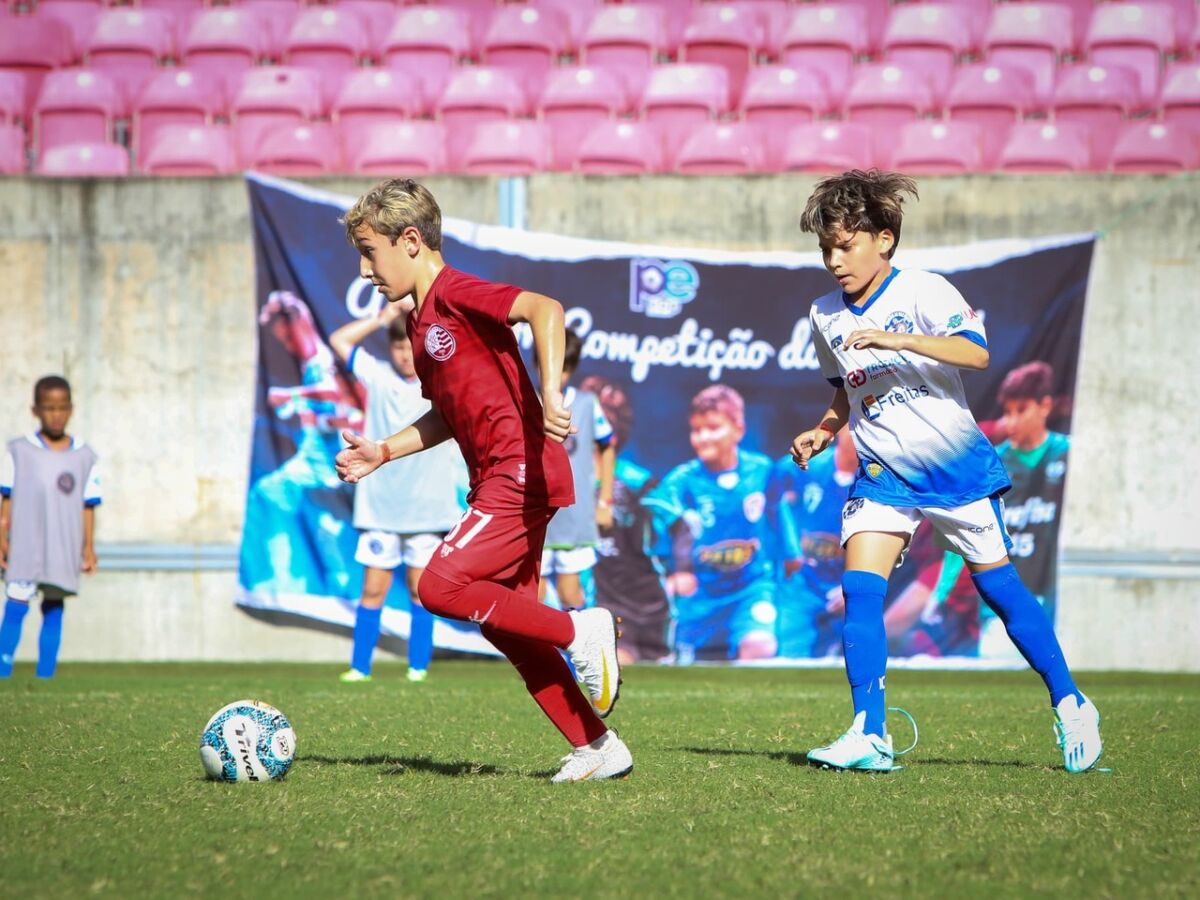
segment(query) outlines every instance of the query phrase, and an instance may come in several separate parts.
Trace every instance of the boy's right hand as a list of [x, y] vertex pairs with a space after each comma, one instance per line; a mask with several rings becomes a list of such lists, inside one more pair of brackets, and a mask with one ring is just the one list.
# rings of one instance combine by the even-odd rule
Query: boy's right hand
[[563, 396], [561, 390], [546, 390], [543, 395], [544, 423], [544, 431], [547, 436], [559, 443], [563, 443], [570, 434], [575, 434], [578, 430], [571, 422], [571, 412], [563, 405]]
[[807, 469], [809, 459], [826, 449], [833, 440], [833, 435], [828, 431], [822, 428], [814, 428], [800, 434], [793, 441], [791, 447], [791, 454], [794, 462], [802, 469]]
[[349, 430], [344, 430], [341, 437], [350, 445], [335, 456], [335, 467], [339, 478], [346, 483], [354, 484], [380, 467], [384, 461], [379, 444]]

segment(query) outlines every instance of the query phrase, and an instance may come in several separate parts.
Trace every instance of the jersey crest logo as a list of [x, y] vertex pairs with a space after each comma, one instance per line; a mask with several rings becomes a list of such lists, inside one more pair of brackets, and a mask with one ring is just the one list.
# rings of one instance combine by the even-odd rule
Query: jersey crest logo
[[876, 462], [871, 462], [866, 464], [866, 471], [870, 477], [875, 478], [879, 476], [883, 471], [883, 466]]
[[440, 362], [449, 359], [454, 353], [456, 349], [456, 342], [454, 336], [443, 326], [435, 324], [427, 331], [425, 339], [425, 348], [428, 354], [435, 360]]
[[912, 333], [914, 329], [914, 325], [911, 319], [903, 311], [897, 311], [890, 316], [886, 322], [884, 330], [893, 333]]
[[843, 519], [848, 519], [855, 515], [864, 505], [865, 499], [860, 497], [849, 500], [846, 505], [843, 511]]
[[74, 475], [70, 472], [62, 472], [58, 478], [56, 484], [61, 493], [69, 495], [74, 490], [76, 483]]
[[761, 519], [765, 509], [765, 495], [761, 492], [754, 492], [747, 495], [743, 500], [743, 512], [748, 522], [752, 523], [756, 523]]

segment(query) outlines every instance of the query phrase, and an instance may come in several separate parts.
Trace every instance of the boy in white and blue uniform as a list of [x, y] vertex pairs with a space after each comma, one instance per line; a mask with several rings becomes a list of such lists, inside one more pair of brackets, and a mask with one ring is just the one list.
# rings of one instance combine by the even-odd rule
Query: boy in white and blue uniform
[[95, 510], [101, 501], [99, 469], [95, 450], [65, 432], [72, 410], [71, 387], [63, 377], [53, 375], [40, 378], [35, 386], [33, 413], [41, 422], [37, 433], [9, 441], [0, 475], [0, 564], [6, 580], [5, 607], [0, 629], [0, 677], [11, 677], [14, 657], [30, 602], [41, 594], [42, 619], [36, 677], [49, 678], [55, 674], [61, 640], [64, 600], [77, 594], [80, 572], [93, 573], [97, 564], [93, 541]]
[[[778, 496], [771, 484], [773, 465], [769, 457], [738, 447], [745, 432], [743, 398], [732, 388], [716, 384], [698, 393], [692, 402], [689, 421], [691, 443], [698, 457], [673, 469], [643, 502], [654, 513], [660, 553], [668, 570], [668, 593], [673, 599], [675, 660], [684, 665], [698, 658], [766, 658], [776, 655], [775, 560], [781, 556], [778, 546], [794, 529], [780, 528], [778, 504], [768, 502], [768, 494]], [[781, 554], [792, 560], [799, 554], [794, 545]]]
[[[466, 479], [465, 464], [455, 441], [450, 440], [416, 457], [398, 460], [375, 476], [356, 485], [352, 523], [361, 532], [354, 560], [364, 566], [363, 592], [356, 613], [350, 669], [341, 675], [342, 682], [370, 681], [373, 655], [380, 634], [382, 612], [395, 569], [404, 565], [410, 598], [410, 628], [408, 640], [408, 681], [425, 682], [433, 653], [434, 616], [419, 602], [418, 581], [446, 533], [458, 522], [463, 512], [458, 488]], [[396, 433], [428, 411], [431, 403], [422, 396], [401, 305], [389, 302], [376, 317], [357, 320], [340, 327], [330, 337], [330, 345], [367, 393], [364, 435], [377, 440]], [[360, 346], [364, 339], [378, 330], [387, 330], [390, 360], [379, 360]]]
[[946, 279], [934, 273], [893, 268], [890, 261], [899, 239], [904, 194], [917, 195], [914, 181], [902, 175], [856, 170], [820, 181], [807, 203], [800, 227], [818, 235], [826, 267], [841, 287], [815, 300], [810, 311], [813, 343], [823, 374], [836, 387], [834, 398], [817, 427], [796, 436], [791, 451], [802, 469], [848, 421], [860, 459], [859, 473], [843, 512], [841, 538], [846, 549], [844, 649], [855, 714], [853, 726], [834, 743], [809, 752], [811, 762], [835, 768], [890, 771], [895, 755], [885, 724], [886, 637], [882, 613], [888, 578], [920, 521], [928, 518], [944, 544], [964, 557], [980, 595], [1004, 622], [1010, 638], [1048, 686], [1067, 771], [1091, 769], [1101, 754], [1098, 711], [1076, 688], [1049, 620], [1010, 562], [1000, 495], [1011, 486], [1006, 471], [967, 407], [957, 368], [984, 369], [989, 358], [983, 321]]

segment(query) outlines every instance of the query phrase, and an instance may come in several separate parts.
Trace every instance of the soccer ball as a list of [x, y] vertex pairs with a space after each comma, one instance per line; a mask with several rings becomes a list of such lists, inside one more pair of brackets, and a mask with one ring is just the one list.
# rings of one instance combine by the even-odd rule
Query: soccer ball
[[201, 761], [209, 778], [227, 782], [260, 782], [282, 778], [292, 765], [296, 744], [294, 732], [288, 720], [279, 710], [259, 700], [241, 700], [225, 706], [212, 716], [203, 730], [199, 749]]

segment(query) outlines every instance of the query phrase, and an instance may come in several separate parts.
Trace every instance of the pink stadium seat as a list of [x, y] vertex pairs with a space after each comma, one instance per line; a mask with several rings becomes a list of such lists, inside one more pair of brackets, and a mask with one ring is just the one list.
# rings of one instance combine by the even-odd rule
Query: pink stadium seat
[[798, 125], [789, 131], [781, 167], [786, 171], [825, 172], [838, 172], [856, 168], [866, 169], [876, 165], [875, 142], [873, 131], [866, 125], [861, 123], [828, 121]]
[[997, 163], [1001, 171], [1013, 173], [1057, 173], [1085, 171], [1092, 168], [1092, 151], [1089, 126], [1079, 122], [1050, 123], [1043, 121], [1026, 120], [1015, 124]]
[[691, 133], [676, 155], [673, 168], [676, 173], [702, 175], [747, 174], [767, 171], [770, 167], [760, 127], [749, 123], [734, 121], [707, 122]]
[[[1031, 5], [1042, 6], [1052, 6], [1064, 8], [1071, 13], [1071, 30], [1063, 35], [1070, 38], [1071, 52], [1083, 47], [1093, 8], [1098, 4], [1098, 0], [1019, 0], [1012, 5], [1021, 6]], [[999, 3], [993, 8], [993, 14], [1002, 7], [1011, 5], [1007, 2]]]
[[459, 167], [476, 125], [484, 121], [513, 118], [526, 113], [526, 97], [518, 82], [505, 70], [479, 66], [460, 69], [453, 74], [445, 91], [436, 104], [437, 114], [446, 127], [447, 160], [452, 170]]
[[273, 174], [286, 175], [317, 175], [341, 171], [340, 149], [333, 127], [327, 123], [279, 123], [266, 128], [249, 160], [250, 166]]
[[320, 73], [320, 83], [323, 101], [328, 105], [336, 93], [343, 75], [356, 67], [368, 54], [368, 38], [366, 30], [358, 17], [335, 7], [310, 7], [301, 11], [284, 41], [283, 58], [287, 65], [315, 70]]
[[301, 8], [298, 0], [241, 0], [236, 8], [254, 13], [264, 25], [264, 38], [268, 47], [268, 56], [276, 62], [282, 55], [282, 49], [284, 41], [288, 35]]
[[691, 130], [730, 109], [728, 75], [722, 67], [709, 64], [680, 63], [655, 66], [652, 71], [641, 101], [644, 118], [658, 125], [664, 141], [668, 159], [672, 158], [687, 137]]
[[663, 171], [663, 144], [657, 127], [651, 122], [615, 119], [595, 124], [582, 139], [574, 166], [575, 170], [585, 174], [608, 175], [629, 175], [648, 174]]
[[994, 63], [1024, 67], [1033, 75], [1038, 103], [1048, 103], [1053, 94], [1056, 72], [1060, 59], [1074, 50], [1076, 43], [1072, 10], [1061, 3], [1003, 3], [996, 6], [984, 42], [987, 60]]
[[57, 70], [46, 75], [34, 107], [34, 142], [39, 157], [54, 147], [79, 143], [102, 143], [113, 139], [113, 122], [122, 111], [121, 97], [114, 82], [104, 71], [74, 68]]
[[384, 66], [405, 72], [423, 82], [426, 97], [440, 96], [449, 80], [452, 68], [472, 51], [469, 22], [461, 10], [438, 7], [413, 7], [401, 10], [390, 32], [384, 39], [381, 46], [381, 59]]
[[1175, 63], [1167, 72], [1161, 97], [1162, 117], [1165, 122], [1185, 125], [1200, 129], [1200, 61]]
[[823, 78], [816, 70], [779, 65], [756, 66], [749, 74], [739, 105], [739, 112], [743, 119], [758, 126], [763, 136], [769, 161], [781, 159], [788, 130], [796, 125], [810, 122], [832, 109]]
[[1137, 74], [1125, 66], [1090, 64], [1085, 63], [1064, 68], [1061, 72], [1053, 103], [1055, 121], [1078, 121], [1113, 130], [1138, 107], [1139, 85]]
[[332, 116], [339, 124], [344, 135], [349, 130], [361, 129], [372, 122], [388, 122], [420, 115], [425, 109], [419, 90], [415, 90], [412, 82], [401, 73], [386, 69], [365, 68], [351, 72], [344, 80], [331, 108]]
[[598, 10], [585, 31], [581, 47], [581, 60], [590, 65], [601, 65], [621, 74], [630, 96], [640, 96], [648, 79], [650, 70], [660, 55], [670, 51], [665, 14], [660, 7], [643, 5], [606, 5]]
[[744, 4], [720, 3], [705, 3], [690, 10], [679, 52], [679, 61], [719, 65], [726, 70], [730, 90], [729, 105], [733, 105], [740, 96], [748, 74], [766, 40], [759, 17]]
[[59, 146], [45, 153], [35, 167], [36, 173], [43, 176], [62, 177], [122, 177], [129, 173], [130, 163], [128, 154], [124, 147], [113, 143], [81, 143]]
[[83, 0], [53, 0], [53, 2], [43, 2], [36, 4], [35, 9], [37, 13], [55, 18], [62, 22], [71, 32], [74, 48], [82, 48], [90, 36], [95, 26], [96, 17], [103, 8], [99, 3], [87, 2]]
[[226, 115], [228, 106], [222, 81], [208, 70], [168, 68], [158, 72], [145, 87], [133, 106], [132, 129], [132, 146], [135, 160], [141, 161], [144, 152], [154, 144], [154, 133], [169, 125], [201, 126], [211, 124], [215, 117]]
[[1167, 173], [1200, 169], [1200, 133], [1188, 126], [1176, 123], [1140, 120], [1127, 123], [1119, 134], [1110, 157], [1110, 166], [1113, 172]]
[[840, 99], [851, 80], [855, 57], [869, 52], [872, 48], [867, 11], [861, 6], [836, 4], [811, 4], [797, 7], [780, 43], [780, 62], [789, 66], [815, 69], [823, 74], [831, 94]]
[[162, 176], [211, 176], [231, 173], [238, 169], [232, 134], [227, 126], [210, 125], [167, 124], [155, 130], [146, 143], [147, 148], [140, 167], [146, 173]]
[[25, 73], [13, 70], [0, 69], [0, 125], [8, 125], [27, 121], [29, 114], [26, 99], [26, 78]]
[[444, 171], [446, 167], [445, 152], [445, 132], [441, 123], [427, 120], [416, 120], [388, 124], [374, 123], [367, 126], [359, 133], [343, 134], [343, 144], [349, 169], [355, 173], [367, 175], [395, 175], [398, 171], [420, 176]]
[[556, 11], [566, 18], [569, 30], [570, 44], [571, 49], [578, 49], [581, 45], [582, 38], [595, 12], [603, 6], [603, 0], [527, 0], [528, 5], [541, 9], [551, 9]]
[[549, 71], [570, 46], [569, 26], [566, 17], [556, 9], [541, 9], [531, 6], [510, 4], [498, 8], [492, 17], [481, 44], [481, 58], [485, 64], [510, 71], [530, 96], [540, 92]]
[[517, 120], [483, 122], [475, 128], [463, 158], [463, 170], [469, 174], [480, 175], [527, 175], [548, 169], [550, 162], [550, 143], [545, 124], [528, 118]]
[[550, 73], [538, 105], [539, 116], [548, 126], [552, 148], [551, 167], [555, 169], [569, 169], [584, 135], [589, 127], [598, 122], [610, 119], [628, 109], [628, 99], [622, 82], [616, 74], [601, 66], [559, 67]]
[[9, 123], [0, 125], [0, 174], [11, 175], [21, 174], [26, 171], [27, 165], [25, 146], [25, 133], [19, 125]]
[[277, 49], [263, 20], [251, 7], [214, 7], [202, 11], [193, 18], [180, 43], [180, 54], [183, 61], [190, 69], [209, 72], [220, 78], [230, 88], [242, 72], [254, 66], [262, 59], [272, 56]]
[[944, 96], [949, 87], [952, 71], [959, 57], [971, 53], [976, 45], [969, 13], [959, 6], [937, 3], [902, 4], [893, 8], [882, 42], [884, 57], [887, 62], [904, 63], [923, 68], [932, 77], [934, 89], [939, 96]]
[[6, 19], [0, 31], [0, 67], [25, 74], [25, 108], [29, 109], [35, 100], [44, 75], [52, 69], [67, 65], [78, 59], [70, 30], [64, 23], [50, 14], [13, 16]]
[[1027, 113], [1037, 108], [1033, 76], [1028, 70], [1017, 66], [995, 63], [979, 63], [958, 67], [945, 107], [949, 118], [956, 122], [973, 122], [981, 127], [985, 167], [993, 164], [1005, 142], [1012, 124], [1024, 118]]
[[318, 76], [310, 70], [290, 67], [253, 68], [244, 74], [231, 104], [235, 133], [235, 141], [239, 160], [245, 162], [253, 158], [257, 143], [264, 130], [273, 125], [284, 123], [298, 124], [311, 119], [321, 112], [321, 103]]
[[916, 67], [903, 63], [889, 63], [864, 64], [857, 67], [843, 106], [844, 114], [848, 120], [881, 125], [901, 125], [930, 112], [936, 107], [933, 86], [927, 73]]
[[901, 129], [895, 151], [886, 163], [890, 168], [910, 174], [964, 174], [986, 170], [983, 149], [983, 127], [973, 122], [953, 120], [943, 122], [923, 120], [909, 123]]
[[175, 20], [173, 14], [161, 9], [111, 8], [103, 11], [97, 16], [92, 33], [84, 47], [84, 61], [89, 67], [106, 70], [118, 83], [128, 97], [135, 96], [160, 64], [175, 53]]
[[1087, 53], [1090, 61], [1099, 65], [1125, 65], [1137, 72], [1141, 88], [1141, 99], [1147, 103], [1158, 97], [1160, 87], [1164, 56], [1173, 50], [1176, 44], [1173, 10], [1167, 6], [1155, 3], [1122, 3], [1098, 4], [1093, 13], [1086, 40]]

